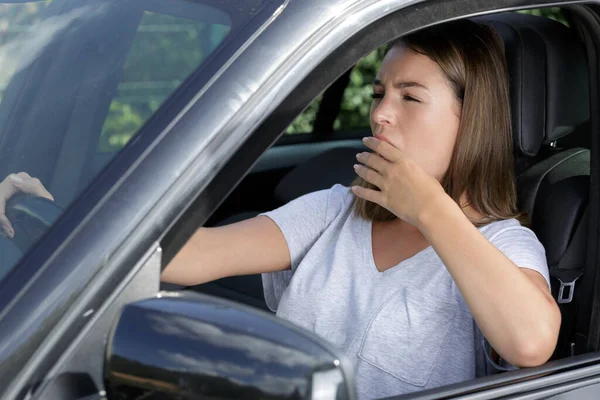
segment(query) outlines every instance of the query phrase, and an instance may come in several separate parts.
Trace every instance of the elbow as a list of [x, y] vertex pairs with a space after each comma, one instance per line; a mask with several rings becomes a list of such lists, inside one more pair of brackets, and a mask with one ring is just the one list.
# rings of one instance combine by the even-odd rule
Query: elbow
[[549, 360], [554, 352], [557, 343], [561, 319], [560, 311], [557, 306], [554, 315], [545, 323], [538, 325], [539, 329], [535, 329], [530, 335], [525, 335], [521, 338], [520, 343], [514, 347], [513, 359], [510, 363], [521, 368], [541, 366]]
[[515, 353], [510, 361], [514, 366], [521, 368], [525, 368], [541, 366], [549, 360], [555, 350], [556, 340], [552, 343], [538, 339], [530, 343], [521, 345], [520, 348], [516, 349]]

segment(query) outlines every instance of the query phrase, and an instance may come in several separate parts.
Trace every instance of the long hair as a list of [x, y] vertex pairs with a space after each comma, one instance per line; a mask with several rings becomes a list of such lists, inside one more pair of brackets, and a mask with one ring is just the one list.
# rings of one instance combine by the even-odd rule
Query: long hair
[[[524, 219], [518, 212], [515, 179], [508, 82], [508, 75], [504, 55], [503, 42], [492, 29], [468, 20], [461, 20], [431, 27], [406, 36], [391, 44], [390, 48], [400, 43], [412, 51], [426, 56], [439, 65], [461, 108], [461, 116], [457, 138], [449, 166], [441, 182], [446, 193], [461, 206], [460, 202], [464, 194], [470, 207], [487, 217], [482, 221], [471, 221], [477, 226], [504, 219], [513, 218]], [[391, 220], [397, 218], [384, 208], [355, 196], [354, 207], [356, 214], [370, 220], [379, 221]], [[359, 177], [352, 184], [378, 189]]]

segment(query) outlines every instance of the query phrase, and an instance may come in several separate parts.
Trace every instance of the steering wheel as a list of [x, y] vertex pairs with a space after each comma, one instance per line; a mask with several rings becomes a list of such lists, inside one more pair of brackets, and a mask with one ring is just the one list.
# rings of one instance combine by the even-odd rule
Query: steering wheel
[[6, 205], [6, 215], [14, 229], [14, 236], [12, 240], [15, 245], [23, 254], [29, 250], [58, 218], [62, 214], [63, 210], [54, 202], [45, 198], [21, 193], [10, 198]]

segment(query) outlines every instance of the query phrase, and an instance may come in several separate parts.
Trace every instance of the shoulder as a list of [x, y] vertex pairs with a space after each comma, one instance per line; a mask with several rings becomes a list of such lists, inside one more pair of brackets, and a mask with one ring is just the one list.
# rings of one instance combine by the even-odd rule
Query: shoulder
[[534, 270], [542, 274], [550, 286], [549, 272], [546, 257], [545, 248], [532, 230], [522, 225], [515, 219], [508, 219], [510, 220], [497, 221], [479, 229], [494, 246], [507, 256], [516, 265], [521, 268], [525, 268]]
[[303, 195], [276, 209], [263, 214], [278, 222], [287, 219], [291, 220], [295, 224], [303, 225], [303, 221], [312, 224], [319, 225], [323, 223], [328, 224], [339, 215], [352, 206], [352, 194], [348, 187], [337, 184], [330, 188], [313, 192]]
[[337, 216], [343, 214], [347, 214], [348, 211], [351, 210], [353, 204], [354, 196], [349, 188], [340, 184], [337, 184], [328, 189], [329, 195], [327, 207], [327, 220], [331, 221]]
[[479, 228], [482, 234], [492, 243], [499, 240], [521, 239], [525, 238], [536, 242], [540, 242], [534, 232], [530, 228], [523, 226], [517, 219], [507, 219], [505, 220], [495, 221], [483, 227]]
[[298, 203], [303, 204], [312, 208], [315, 207], [326, 209], [329, 211], [339, 211], [342, 207], [347, 207], [352, 204], [353, 195], [349, 188], [339, 184], [336, 184], [330, 188], [309, 193], [302, 196], [287, 204]]

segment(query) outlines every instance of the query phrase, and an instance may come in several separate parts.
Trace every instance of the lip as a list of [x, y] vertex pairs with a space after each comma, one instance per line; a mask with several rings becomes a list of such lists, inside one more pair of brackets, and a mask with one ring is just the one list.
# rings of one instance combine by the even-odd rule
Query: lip
[[381, 134], [376, 134], [372, 135], [377, 139], [386, 142], [394, 147], [395, 147], [391, 141], [388, 138]]

